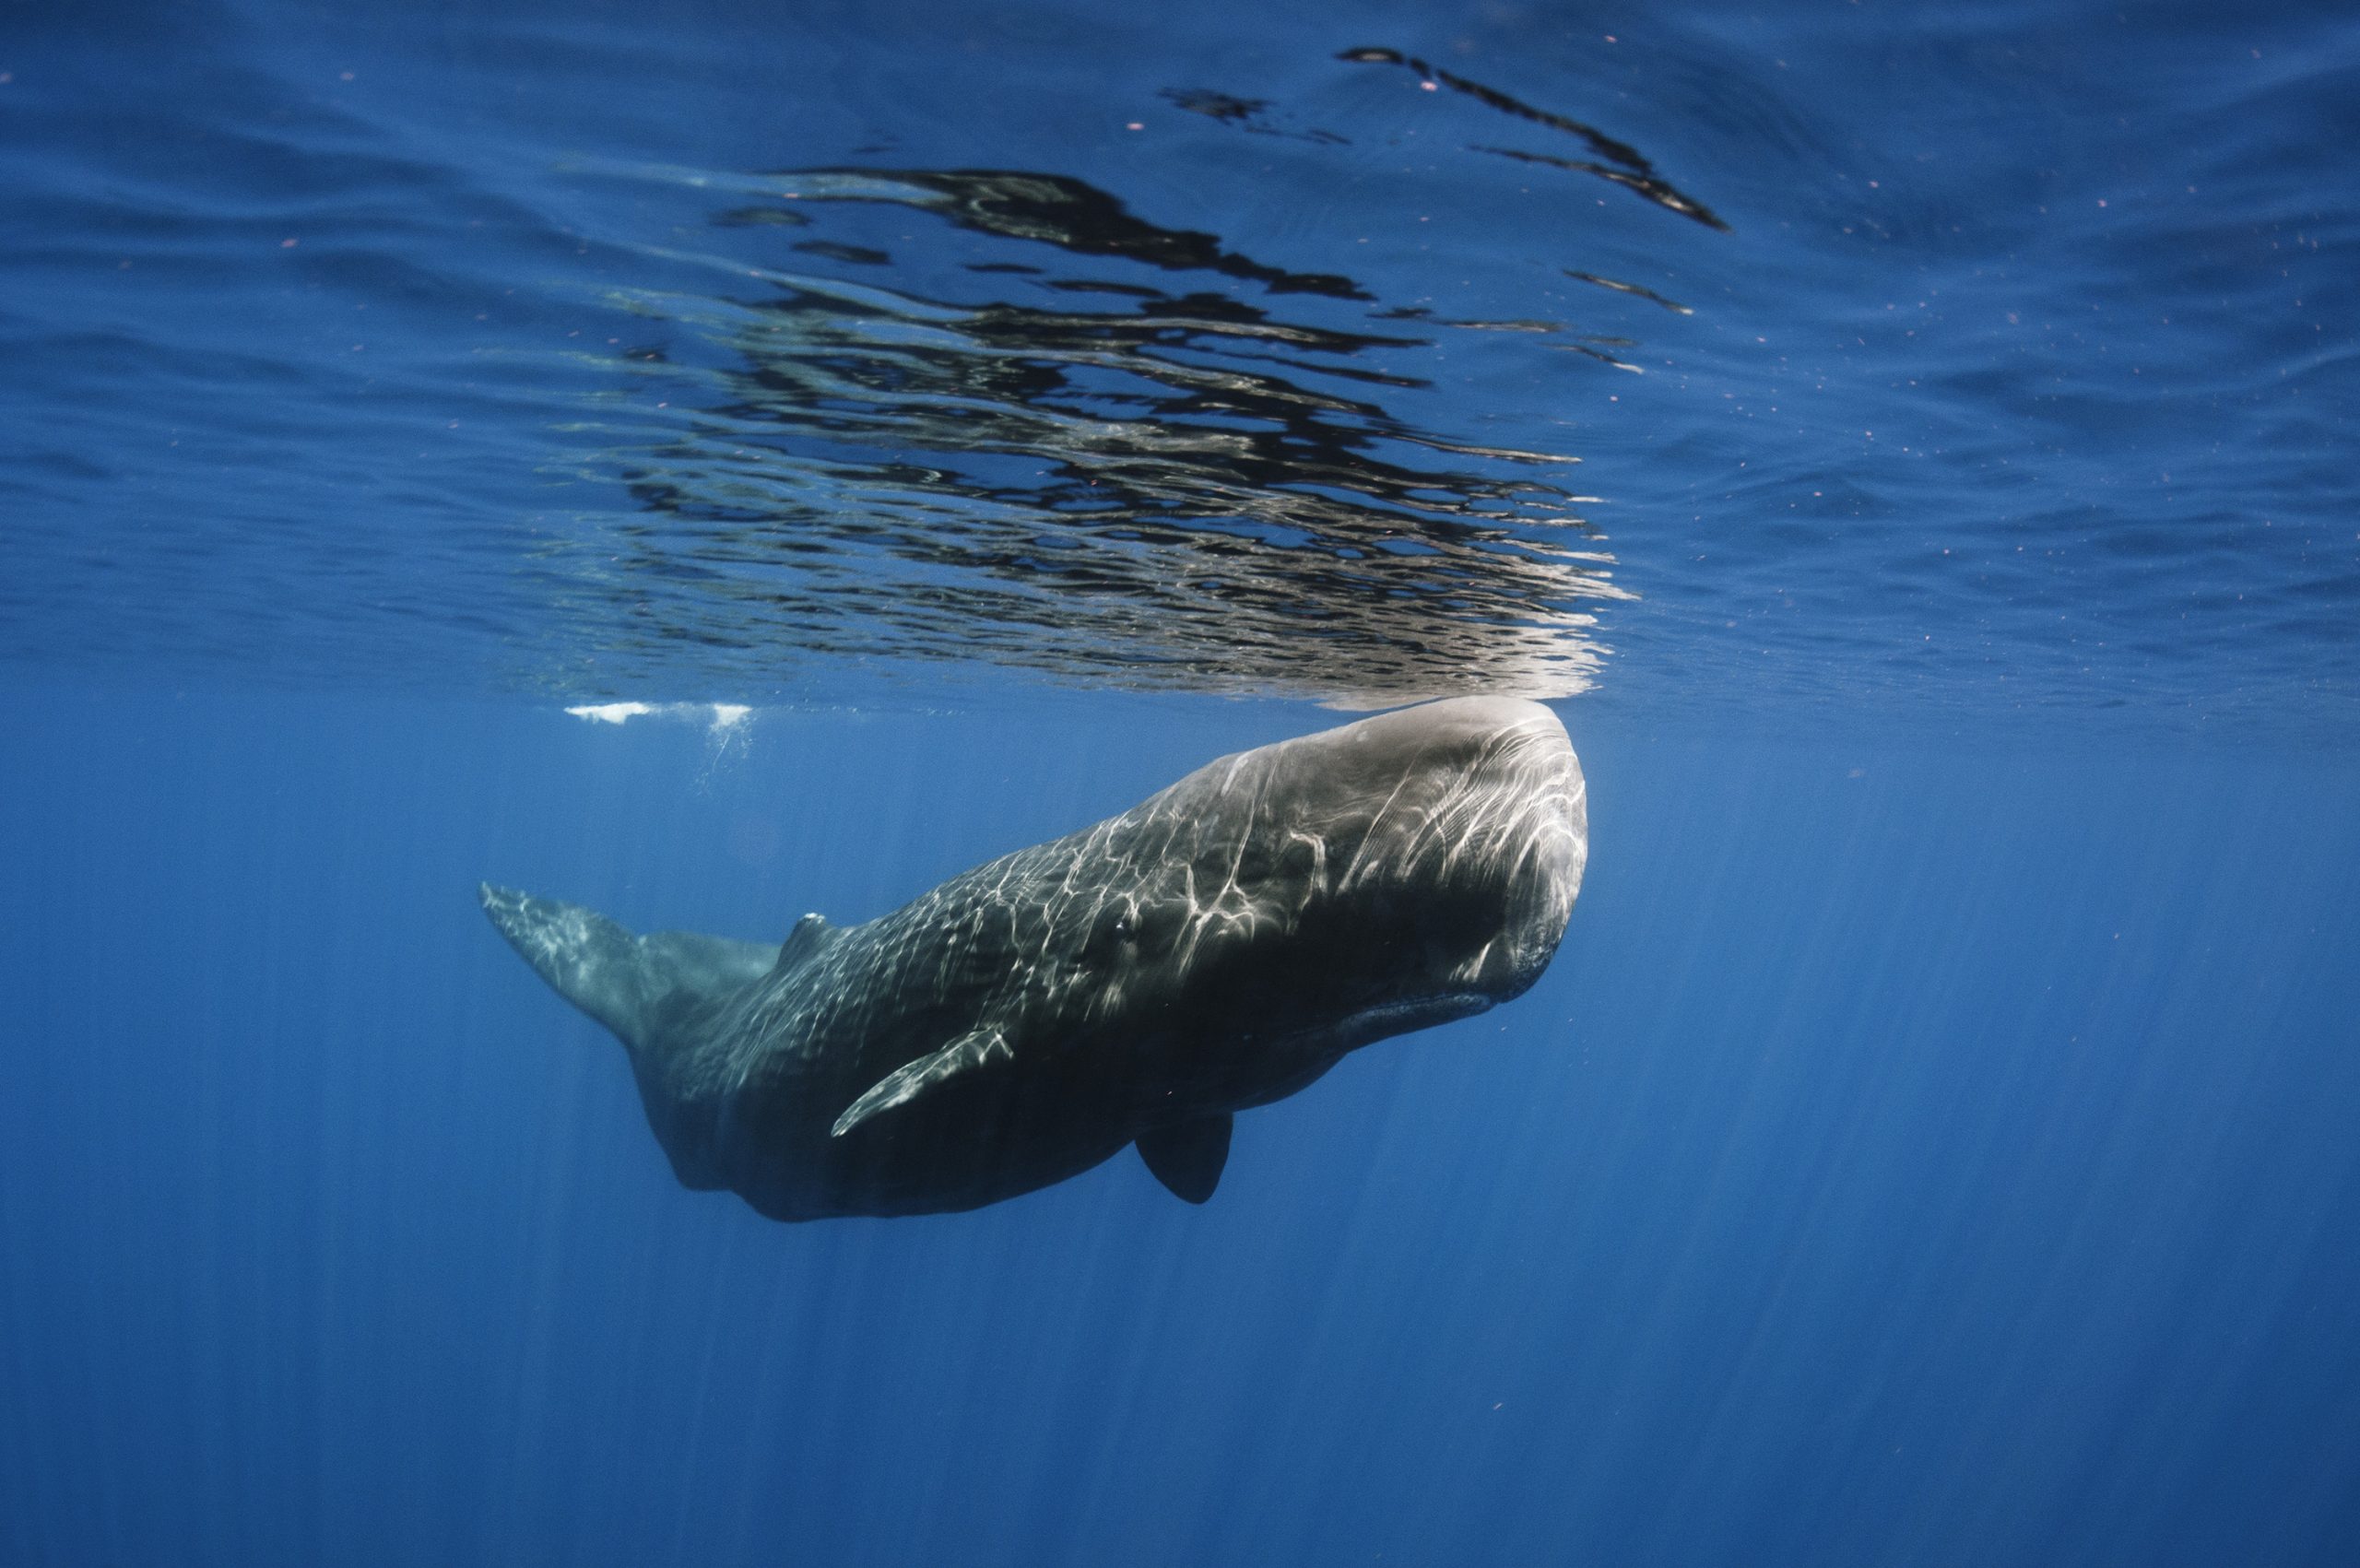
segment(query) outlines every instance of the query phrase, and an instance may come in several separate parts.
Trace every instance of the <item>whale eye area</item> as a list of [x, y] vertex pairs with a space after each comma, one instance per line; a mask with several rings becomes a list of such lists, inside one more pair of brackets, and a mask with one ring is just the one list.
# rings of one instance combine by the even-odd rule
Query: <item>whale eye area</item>
[[1086, 967], [1102, 968], [1123, 961], [1157, 958], [1172, 949], [1186, 921], [1186, 911], [1167, 903], [1125, 903], [1110, 904], [1096, 913], [1079, 945], [1078, 959]]

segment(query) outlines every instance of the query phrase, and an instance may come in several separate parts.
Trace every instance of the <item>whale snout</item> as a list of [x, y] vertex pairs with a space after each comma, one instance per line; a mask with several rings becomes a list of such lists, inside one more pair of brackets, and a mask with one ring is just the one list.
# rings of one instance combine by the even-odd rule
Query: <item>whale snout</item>
[[1519, 699], [1475, 698], [1440, 701], [1378, 716], [1333, 734], [1339, 748], [1328, 785], [1350, 796], [1358, 840], [1336, 892], [1373, 922], [1406, 921], [1415, 929], [1422, 973], [1403, 978], [1410, 988], [1470, 993], [1501, 1002], [1528, 989], [1550, 961], [1564, 933], [1587, 862], [1586, 784], [1564, 725], [1548, 707]]
[[1563, 724], [1540, 704], [1516, 702], [1486, 737], [1461, 786], [1457, 809], [1442, 814], [1454, 836], [1449, 856], [1455, 877], [1471, 877], [1480, 886], [1478, 896], [1493, 913], [1495, 934], [1468, 960], [1469, 984], [1500, 1001], [1527, 990], [1550, 962], [1564, 934], [1586, 867], [1587, 849], [1586, 781]]

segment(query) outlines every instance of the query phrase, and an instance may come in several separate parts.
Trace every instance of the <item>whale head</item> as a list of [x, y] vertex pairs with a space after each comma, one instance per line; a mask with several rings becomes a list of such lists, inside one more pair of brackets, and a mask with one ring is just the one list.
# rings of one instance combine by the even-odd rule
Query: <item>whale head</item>
[[[1111, 1032], [1162, 1040], [1196, 1059], [1198, 1078], [1238, 1104], [1290, 1093], [1345, 1053], [1377, 1039], [1472, 1014], [1520, 994], [1537, 979], [1561, 942], [1587, 861], [1585, 781], [1562, 723], [1540, 703], [1495, 697], [1432, 702], [1217, 760], [1100, 829], [1102, 849], [1157, 873], [1132, 880], [1128, 896], [1093, 906], [1069, 950]], [[1207, 1058], [1228, 1059], [1232, 1070], [1206, 1077]]]

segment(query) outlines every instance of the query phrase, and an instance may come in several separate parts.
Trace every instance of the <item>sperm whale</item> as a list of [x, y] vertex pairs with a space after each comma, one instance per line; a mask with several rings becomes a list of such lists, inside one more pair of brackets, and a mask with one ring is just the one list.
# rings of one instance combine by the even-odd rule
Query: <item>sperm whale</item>
[[1465, 697], [1404, 709], [1213, 760], [1117, 817], [960, 874], [880, 918], [844, 927], [806, 914], [779, 946], [677, 931], [637, 936], [592, 910], [484, 883], [478, 895], [492, 923], [542, 978], [625, 1045], [653, 1131], [685, 1186], [736, 1191], [762, 1214], [782, 1220], [972, 1209], [1073, 1176], [1134, 1144], [1155, 1176], [1182, 1199], [1207, 1201], [1225, 1168], [1234, 1113], [1292, 1095], [1363, 1044], [1480, 1012], [1526, 991], [1560, 946], [1587, 859], [1586, 783], [1563, 725], [1546, 706], [1515, 699]]

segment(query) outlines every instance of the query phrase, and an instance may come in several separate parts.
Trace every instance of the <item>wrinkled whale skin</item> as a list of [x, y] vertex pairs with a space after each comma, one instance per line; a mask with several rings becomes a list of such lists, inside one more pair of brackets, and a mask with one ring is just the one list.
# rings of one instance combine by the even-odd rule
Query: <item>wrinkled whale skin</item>
[[807, 914], [780, 948], [680, 932], [636, 937], [594, 911], [484, 884], [480, 901], [495, 925], [549, 983], [626, 1044], [652, 1128], [684, 1185], [734, 1190], [779, 1220], [970, 1209], [1074, 1176], [1135, 1142], [1164, 1185], [1194, 1202], [1210, 1196], [1228, 1149], [1231, 1113], [1291, 1095], [1368, 1042], [1479, 1012], [1528, 989], [1559, 946], [1587, 860], [1585, 781], [1561, 723], [1541, 704], [1475, 697], [1429, 703], [1217, 760], [1117, 817], [955, 876], [892, 914], [846, 928]]

